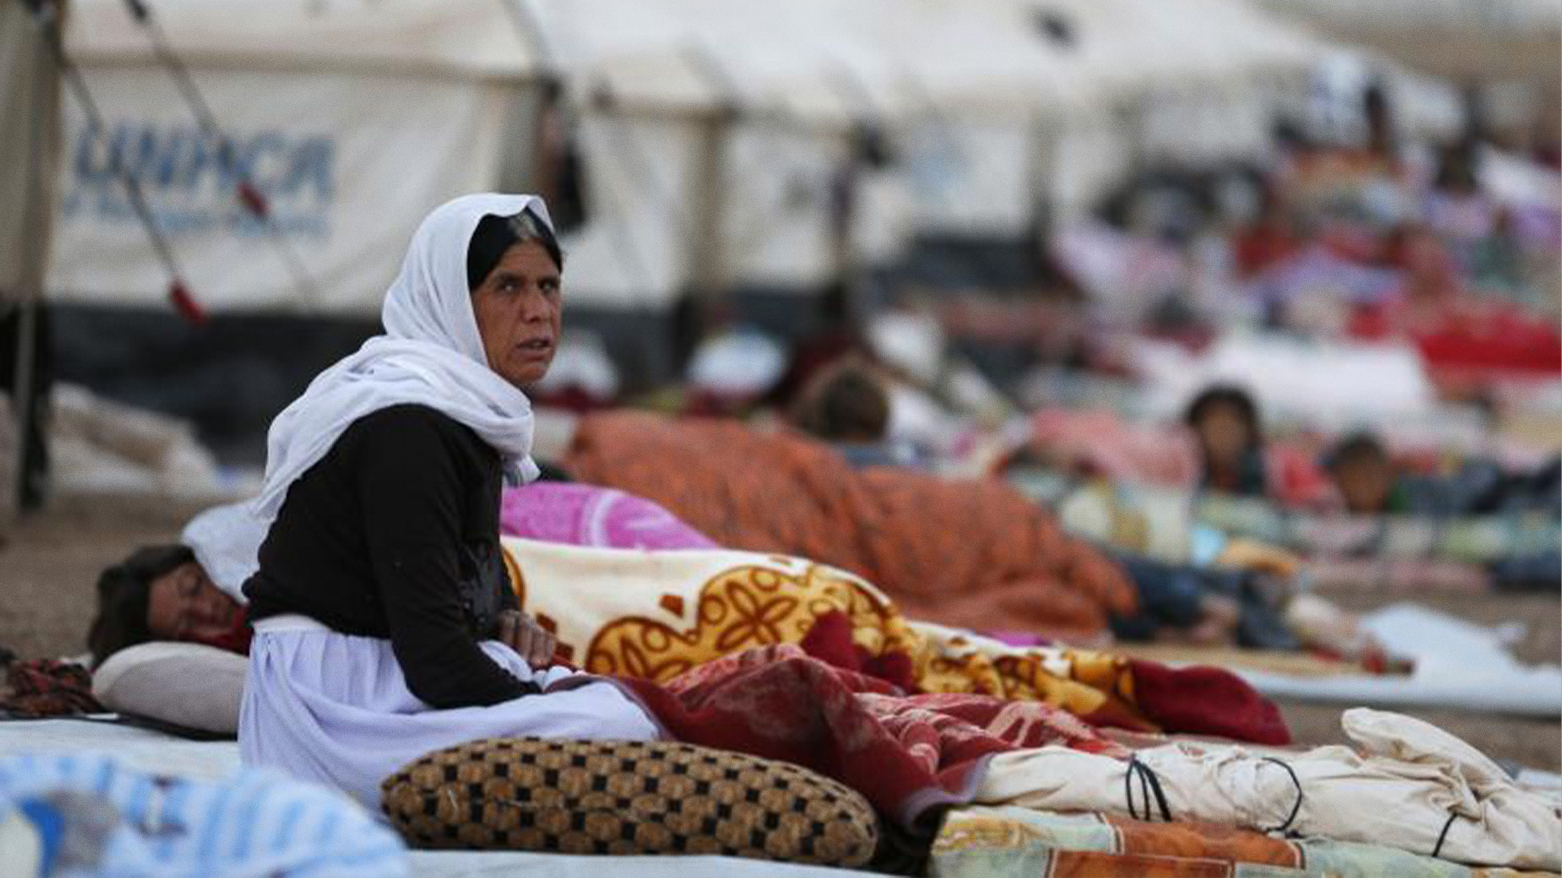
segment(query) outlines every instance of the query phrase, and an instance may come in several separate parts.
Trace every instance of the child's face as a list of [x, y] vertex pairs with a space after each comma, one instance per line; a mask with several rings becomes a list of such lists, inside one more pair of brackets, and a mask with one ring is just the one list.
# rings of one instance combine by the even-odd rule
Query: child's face
[[1393, 485], [1393, 474], [1387, 461], [1375, 459], [1360, 459], [1343, 462], [1335, 467], [1335, 484], [1342, 496], [1349, 512], [1356, 514], [1379, 514], [1386, 511]]
[[1198, 421], [1197, 428], [1199, 439], [1209, 459], [1221, 462], [1234, 462], [1239, 460], [1252, 444], [1252, 438], [1243, 415], [1230, 405], [1217, 405], [1209, 408]]

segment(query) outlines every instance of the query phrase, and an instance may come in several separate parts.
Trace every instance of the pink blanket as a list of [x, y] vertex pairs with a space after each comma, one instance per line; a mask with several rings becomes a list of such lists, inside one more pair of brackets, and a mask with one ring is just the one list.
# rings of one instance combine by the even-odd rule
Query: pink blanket
[[502, 497], [500, 520], [501, 532], [506, 535], [548, 542], [590, 547], [651, 549], [655, 550], [720, 548], [713, 541], [655, 503], [614, 489], [581, 484], [542, 482], [523, 487], [505, 490]]

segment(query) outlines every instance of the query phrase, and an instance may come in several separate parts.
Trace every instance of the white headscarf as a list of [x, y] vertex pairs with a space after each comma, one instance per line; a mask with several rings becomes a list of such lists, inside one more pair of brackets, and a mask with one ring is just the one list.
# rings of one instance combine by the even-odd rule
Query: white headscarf
[[273, 422], [269, 430], [266, 473], [263, 487], [250, 512], [265, 526], [274, 520], [292, 483], [328, 452], [340, 435], [355, 421], [378, 410], [402, 404], [426, 405], [469, 427], [502, 455], [510, 481], [535, 480], [539, 471], [530, 457], [534, 424], [528, 398], [489, 368], [471, 303], [466, 270], [468, 246], [479, 221], [486, 215], [511, 216], [528, 209], [551, 230], [551, 222], [542, 199], [529, 195], [480, 194], [460, 197], [433, 210], [414, 234], [399, 275], [388, 291], [382, 313], [385, 334], [370, 339], [357, 351], [321, 373]]
[[210, 508], [193, 517], [181, 533], [180, 543], [191, 549], [197, 561], [215, 586], [241, 604], [248, 604], [248, 599], [242, 592], [243, 584], [258, 570], [258, 550], [266, 535], [266, 529], [249, 511], [250, 502], [239, 502]]

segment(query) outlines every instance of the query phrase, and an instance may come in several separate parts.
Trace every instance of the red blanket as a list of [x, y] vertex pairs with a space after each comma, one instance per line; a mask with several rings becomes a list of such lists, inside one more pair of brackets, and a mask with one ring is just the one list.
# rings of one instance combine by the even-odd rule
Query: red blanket
[[876, 808], [909, 829], [931, 832], [935, 827], [918, 823], [932, 806], [968, 802], [991, 753], [1057, 744], [1126, 758], [1125, 750], [1070, 714], [1040, 702], [1009, 702], [977, 694], [932, 694], [901, 697], [884, 681], [831, 666], [788, 644], [755, 649], [702, 665], [663, 685], [632, 679], [619, 679], [677, 740], [795, 763], [832, 777], [863, 793]]

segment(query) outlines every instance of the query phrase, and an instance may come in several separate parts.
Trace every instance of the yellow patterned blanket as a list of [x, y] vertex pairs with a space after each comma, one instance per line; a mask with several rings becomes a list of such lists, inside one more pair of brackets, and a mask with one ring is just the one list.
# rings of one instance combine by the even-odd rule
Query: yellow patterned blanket
[[[1100, 652], [1054, 647], [1015, 648], [976, 634], [907, 620], [884, 593], [853, 574], [798, 558], [728, 550], [649, 551], [590, 548], [505, 537], [502, 543], [522, 608], [559, 639], [561, 656], [590, 672], [664, 682], [700, 664], [757, 646], [791, 642], [835, 664], [870, 673], [913, 691], [988, 694], [1014, 700], [1042, 700], [1095, 723], [1130, 728], [1213, 733], [1269, 742], [1285, 735], [1277, 713], [1255, 724], [1271, 706], [1233, 675], [1207, 668], [1202, 675]], [[1184, 705], [1189, 697], [1203, 699], [1217, 716]]]

